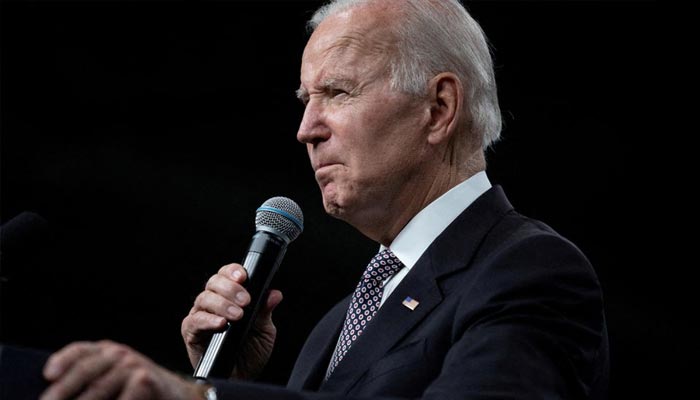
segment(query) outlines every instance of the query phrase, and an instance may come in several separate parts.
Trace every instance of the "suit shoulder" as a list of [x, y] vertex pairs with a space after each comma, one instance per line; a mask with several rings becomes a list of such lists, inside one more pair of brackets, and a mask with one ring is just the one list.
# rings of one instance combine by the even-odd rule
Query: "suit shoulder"
[[485, 237], [478, 251], [479, 256], [493, 259], [498, 258], [505, 259], [513, 257], [521, 261], [531, 258], [542, 262], [537, 265], [550, 265], [559, 264], [559, 262], [574, 263], [592, 270], [590, 263], [582, 251], [573, 243], [543, 222], [522, 215], [512, 210], [504, 216], [499, 223], [495, 224]]
[[494, 299], [528, 299], [527, 301], [555, 302], [557, 308], [570, 301], [574, 303], [585, 302], [591, 307], [589, 311], [600, 310], [602, 306], [602, 290], [595, 271], [586, 256], [570, 241], [542, 222], [525, 217], [515, 212], [510, 212], [490, 230], [483, 240], [474, 256], [465, 285], [472, 287], [488, 302]]

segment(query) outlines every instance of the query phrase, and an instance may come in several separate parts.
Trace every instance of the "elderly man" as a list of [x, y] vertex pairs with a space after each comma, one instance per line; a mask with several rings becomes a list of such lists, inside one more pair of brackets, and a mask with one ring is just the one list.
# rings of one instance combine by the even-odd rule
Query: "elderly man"
[[[81, 392], [98, 397], [191, 399], [201, 397], [268, 399], [414, 398], [435, 399], [600, 399], [606, 395], [608, 350], [600, 287], [589, 263], [577, 248], [546, 225], [515, 213], [499, 186], [492, 186], [486, 175], [484, 149], [499, 137], [500, 119], [492, 64], [487, 42], [479, 26], [456, 0], [339, 0], [318, 10], [310, 22], [313, 32], [304, 51], [298, 95], [306, 107], [297, 138], [306, 145], [327, 213], [347, 222], [380, 245], [380, 252], [371, 260], [355, 292], [331, 309], [311, 333], [296, 363], [287, 388], [258, 385], [237, 381], [198, 386], [161, 368], [124, 346], [106, 342], [74, 344], [54, 355], [45, 366], [45, 377], [55, 383], [45, 392], [46, 399], [71, 397]], [[193, 365], [200, 359], [212, 331], [241, 318], [250, 297], [244, 288], [245, 272], [239, 264], [229, 264], [210, 279], [182, 324], [182, 333]], [[246, 348], [238, 358], [233, 378], [254, 377], [270, 357], [276, 334], [271, 312], [282, 299], [280, 291], [272, 291]]]

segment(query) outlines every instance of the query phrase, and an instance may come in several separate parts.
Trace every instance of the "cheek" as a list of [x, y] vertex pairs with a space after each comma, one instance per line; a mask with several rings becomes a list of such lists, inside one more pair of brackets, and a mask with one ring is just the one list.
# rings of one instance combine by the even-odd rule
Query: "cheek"
[[389, 106], [396, 103], [396, 99], [384, 99], [370, 104], [359, 105], [350, 112], [335, 115], [329, 122], [333, 124], [334, 136], [330, 140], [335, 142], [335, 146], [349, 170], [344, 172], [343, 177], [348, 180], [347, 184], [353, 182], [358, 186], [370, 186], [383, 180], [414, 161], [414, 157], [420, 154], [422, 146], [420, 128], [424, 122], [420, 110], [405, 104]]
[[357, 182], [361, 175], [359, 169], [346, 166], [342, 166], [335, 175], [333, 180], [329, 187], [336, 197], [346, 197], [352, 193], [357, 185]]

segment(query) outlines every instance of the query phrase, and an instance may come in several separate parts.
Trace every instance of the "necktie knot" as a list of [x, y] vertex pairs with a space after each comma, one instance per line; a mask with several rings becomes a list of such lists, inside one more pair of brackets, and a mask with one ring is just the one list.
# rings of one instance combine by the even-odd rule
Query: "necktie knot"
[[373, 280], [379, 282], [383, 281], [394, 275], [403, 265], [389, 248], [383, 250], [373, 257], [366, 269], [363, 275], [363, 280]]

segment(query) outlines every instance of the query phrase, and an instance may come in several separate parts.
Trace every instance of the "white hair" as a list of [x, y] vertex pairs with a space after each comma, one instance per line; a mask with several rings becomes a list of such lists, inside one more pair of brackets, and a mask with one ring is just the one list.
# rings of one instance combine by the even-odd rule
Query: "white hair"
[[[457, 0], [402, 0], [401, 21], [392, 25], [392, 30], [396, 33], [397, 49], [391, 60], [391, 85], [392, 89], [423, 96], [427, 91], [427, 86], [430, 79], [441, 72], [451, 72], [457, 75], [465, 86], [464, 108], [471, 121], [471, 132], [482, 137], [482, 148], [485, 149], [499, 138], [502, 124], [492, 60], [486, 38], [480, 26]], [[322, 21], [329, 16], [338, 14], [351, 8], [370, 3], [375, 0], [334, 0], [317, 10], [308, 23], [309, 31], [315, 30]]]

